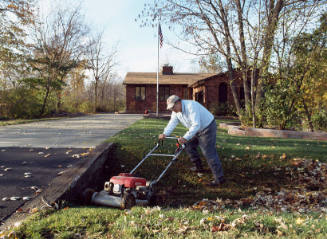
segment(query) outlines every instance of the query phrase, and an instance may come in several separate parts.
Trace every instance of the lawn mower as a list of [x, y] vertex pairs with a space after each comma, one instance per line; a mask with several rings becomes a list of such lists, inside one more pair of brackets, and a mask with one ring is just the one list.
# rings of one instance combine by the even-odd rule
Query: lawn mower
[[[157, 142], [157, 143], [135, 167], [128, 173], [121, 173], [117, 176], [111, 177], [109, 181], [105, 182], [104, 186], [104, 190], [97, 192], [91, 189], [86, 189], [83, 193], [87, 203], [91, 203], [93, 204], [113, 207], [117, 207], [123, 209], [127, 209], [132, 207], [135, 205], [142, 205], [140, 206], [150, 205], [155, 203], [155, 186], [165, 174], [170, 167], [177, 159], [185, 147], [184, 144], [175, 143], [177, 147], [174, 154], [169, 154], [155, 153], [156, 150], [164, 144], [162, 140]], [[145, 178], [135, 177], [133, 174], [142, 164], [145, 160], [151, 156], [162, 157], [170, 157], [171, 159], [165, 168], [161, 173], [158, 178], [148, 183]], [[176, 137], [166, 137], [166, 139], [175, 140], [179, 139]]]

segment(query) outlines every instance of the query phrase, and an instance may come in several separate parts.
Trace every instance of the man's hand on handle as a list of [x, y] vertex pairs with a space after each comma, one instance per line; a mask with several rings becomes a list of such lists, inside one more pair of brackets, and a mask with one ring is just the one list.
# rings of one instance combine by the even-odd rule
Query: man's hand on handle
[[180, 144], [185, 144], [187, 141], [185, 138], [182, 137], [178, 138], [179, 145]]
[[[179, 138], [178, 139], [178, 143], [181, 144], [185, 144], [187, 141], [185, 138], [181, 137]], [[164, 134], [160, 134], [158, 137], [159, 140], [164, 140], [166, 137], [166, 135]]]
[[158, 138], [160, 139], [158, 140], [163, 140], [167, 137], [166, 136], [165, 134], [160, 134]]

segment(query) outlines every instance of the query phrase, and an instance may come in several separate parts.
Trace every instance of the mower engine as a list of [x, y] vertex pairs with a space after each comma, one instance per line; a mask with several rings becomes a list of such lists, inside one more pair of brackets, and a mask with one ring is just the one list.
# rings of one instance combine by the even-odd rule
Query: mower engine
[[93, 189], [88, 189], [83, 193], [87, 203], [91, 202], [94, 204], [106, 206], [116, 207], [124, 209], [130, 208], [136, 205], [140, 205], [142, 206], [151, 204], [154, 199], [154, 195], [152, 192], [151, 187], [146, 187], [146, 179], [138, 177], [134, 177], [131, 173], [121, 173], [117, 176], [115, 176], [110, 179], [109, 182], [105, 182], [104, 186], [104, 190], [95, 193]]
[[115, 176], [111, 178], [109, 182], [105, 182], [104, 189], [106, 191], [110, 194], [119, 195], [121, 195], [126, 191], [133, 194], [135, 198], [140, 198], [138, 197], [147, 196], [143, 193], [147, 190], [146, 185], [146, 179], [138, 177], [134, 177], [134, 176], [128, 173], [121, 173], [117, 176]]

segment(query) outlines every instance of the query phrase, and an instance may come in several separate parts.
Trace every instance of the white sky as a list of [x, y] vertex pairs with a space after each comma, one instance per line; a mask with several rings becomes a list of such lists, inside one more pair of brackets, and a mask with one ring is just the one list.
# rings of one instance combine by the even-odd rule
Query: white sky
[[[114, 45], [118, 43], [118, 50], [117, 59], [118, 65], [115, 70], [123, 80], [127, 72], [157, 72], [157, 29], [147, 28], [140, 28], [139, 23], [134, 21], [142, 10], [145, 3], [149, 3], [154, 0], [82, 0], [82, 13], [84, 13], [88, 23], [93, 29], [104, 32], [104, 42], [109, 50]], [[173, 66], [175, 72], [194, 72], [199, 68], [193, 62], [194, 56], [183, 53], [167, 45], [167, 38], [170, 42], [174, 42], [174, 35], [169, 33], [166, 27], [162, 25], [162, 29], [164, 40], [163, 46], [160, 50], [160, 58], [159, 65], [169, 64]], [[39, 0], [41, 4], [41, 9], [46, 10], [49, 6], [54, 4], [54, 0]], [[56, 2], [60, 4], [74, 4], [81, 1], [75, 0], [57, 0]]]

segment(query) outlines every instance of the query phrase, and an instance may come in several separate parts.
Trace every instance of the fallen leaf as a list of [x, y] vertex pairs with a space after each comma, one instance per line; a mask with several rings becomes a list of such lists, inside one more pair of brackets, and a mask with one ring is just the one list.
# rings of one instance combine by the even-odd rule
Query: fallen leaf
[[78, 154], [74, 154], [73, 153], [72, 158], [80, 158], [80, 155]]
[[287, 158], [286, 153], [283, 153], [281, 157], [280, 155], [280, 159], [284, 159], [283, 160]]
[[29, 213], [33, 214], [37, 212], [38, 212], [38, 208], [33, 208], [29, 210]]
[[178, 234], [184, 234], [189, 228], [185, 226], [181, 226], [183, 227], [179, 227], [181, 228], [176, 231]]
[[263, 156], [262, 154], [262, 159], [264, 159], [268, 158], [268, 155], [264, 154]]
[[21, 213], [25, 211], [21, 208], [18, 208], [16, 211], [16, 213]]
[[21, 199], [21, 198], [17, 196], [12, 196], [14, 197], [10, 197], [11, 202], [12, 201], [16, 201]]
[[72, 152], [72, 150], [68, 150], [67, 152], [66, 150], [66, 154], [70, 154], [68, 153]]
[[299, 218], [296, 219], [296, 223], [297, 225], [304, 224], [302, 223], [306, 220], [304, 219], [303, 219], [299, 217]]

